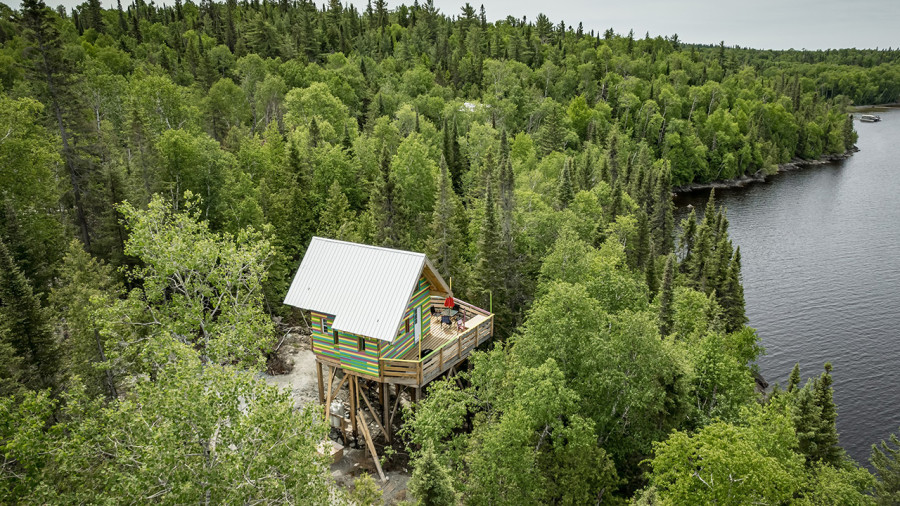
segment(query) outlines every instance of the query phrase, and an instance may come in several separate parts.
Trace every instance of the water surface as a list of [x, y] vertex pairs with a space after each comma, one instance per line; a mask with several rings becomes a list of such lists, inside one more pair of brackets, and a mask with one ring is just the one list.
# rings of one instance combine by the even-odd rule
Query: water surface
[[[785, 383], [793, 365], [799, 361], [804, 379], [821, 373], [824, 361], [832, 362], [841, 445], [860, 463], [868, 463], [871, 445], [886, 438], [900, 426], [900, 110], [880, 112], [880, 123], [856, 123], [860, 151], [847, 160], [774, 176], [767, 181], [740, 189], [716, 191], [717, 201], [727, 207], [732, 241], [741, 248], [747, 315], [768, 353], [759, 360], [760, 372], [771, 383]], [[702, 208], [710, 192], [704, 190], [677, 198], [676, 220], [685, 216], [687, 203]]]

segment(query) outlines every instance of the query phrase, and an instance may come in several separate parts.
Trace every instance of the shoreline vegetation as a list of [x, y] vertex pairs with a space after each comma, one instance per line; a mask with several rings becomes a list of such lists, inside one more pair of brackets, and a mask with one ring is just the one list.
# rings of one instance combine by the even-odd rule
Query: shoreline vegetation
[[[900, 50], [769, 51], [714, 44], [689, 44], [670, 36], [587, 30], [546, 17], [489, 20], [484, 8], [461, 3], [444, 14], [429, 0], [406, 5], [377, 0], [362, 8], [340, 2], [118, 2], [112, 10], [93, 0], [69, 9], [23, 0], [19, 11], [0, 4], [0, 373], [0, 504], [137, 503], [248, 503], [372, 505], [383, 493], [365, 472], [345, 491], [317, 447], [329, 436], [323, 408], [266, 385], [258, 372], [275, 369], [282, 341], [275, 320], [301, 328], [308, 315], [281, 303], [313, 236], [425, 254], [458, 298], [492, 310], [494, 347], [473, 352], [458, 374], [428, 382], [427, 392], [397, 388], [394, 409], [409, 395], [399, 417], [385, 420], [384, 472], [409, 473], [408, 494], [420, 504], [869, 504], [877, 479], [845, 455], [838, 439], [830, 368], [793, 373], [788, 387], [763, 397], [753, 389], [760, 337], [746, 323], [740, 248], [731, 242], [726, 212], [713, 200], [675, 227], [672, 187], [813, 164], [823, 154], [844, 153], [857, 143], [849, 104], [895, 102], [900, 96]], [[336, 381], [339, 396], [365, 396], [388, 365], [379, 363], [379, 375], [356, 371]], [[900, 478], [890, 449], [879, 469], [887, 502]], [[392, 392], [374, 387], [383, 408]], [[348, 341], [364, 353], [367, 335]]]
[[844, 153], [824, 155], [817, 159], [809, 160], [796, 158], [786, 163], [779, 164], [774, 172], [769, 172], [765, 170], [760, 170], [753, 174], [730, 179], [713, 181], [705, 183], [694, 183], [673, 188], [673, 194], [682, 194], [711, 189], [734, 189], [743, 188], [752, 184], [765, 182], [771, 177], [786, 172], [798, 171], [811, 167], [816, 167], [847, 159], [855, 153], [859, 151], [859, 147], [853, 146]]

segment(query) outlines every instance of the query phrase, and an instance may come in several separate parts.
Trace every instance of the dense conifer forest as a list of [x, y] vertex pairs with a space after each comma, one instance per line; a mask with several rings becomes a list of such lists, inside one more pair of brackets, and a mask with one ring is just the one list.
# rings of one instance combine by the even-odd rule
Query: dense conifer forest
[[740, 249], [729, 240], [727, 212], [714, 201], [675, 227], [672, 188], [776, 170], [784, 162], [846, 153], [857, 141], [847, 106], [896, 102], [900, 96], [900, 50], [769, 51], [682, 42], [679, 37], [591, 32], [546, 18], [490, 20], [483, 7], [442, 14], [430, 1], [392, 7], [379, 0], [362, 11], [334, 0], [321, 6], [305, 1], [136, 3], [107, 10], [93, 0], [69, 10], [25, 0], [19, 10], [0, 5], [0, 503], [376, 503], [380, 498], [371, 480], [360, 479], [352, 492], [336, 488], [316, 445], [327, 433], [317, 406], [302, 406], [258, 379], [279, 339], [278, 322], [301, 322], [304, 316], [280, 303], [312, 235], [425, 252], [461, 297], [495, 311], [497, 338], [473, 357], [468, 372], [431, 384], [424, 400], [404, 413], [403, 448], [410, 461], [409, 498], [424, 504], [894, 504], [900, 497], [897, 439], [873, 449], [874, 475], [846, 456], [839, 444], [830, 365], [804, 385], [796, 368], [788, 385], [764, 395], [755, 387], [755, 361], [763, 351], [744, 313]]

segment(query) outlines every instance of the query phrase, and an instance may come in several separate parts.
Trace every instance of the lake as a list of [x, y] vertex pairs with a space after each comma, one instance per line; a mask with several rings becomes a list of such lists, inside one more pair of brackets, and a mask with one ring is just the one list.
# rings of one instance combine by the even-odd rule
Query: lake
[[[759, 361], [760, 372], [769, 383], [785, 385], [792, 366], [799, 361], [803, 379], [819, 375], [826, 360], [833, 364], [834, 395], [838, 410], [837, 425], [842, 445], [857, 462], [868, 464], [871, 445], [885, 439], [900, 426], [900, 110], [880, 111], [881, 123], [855, 123], [860, 151], [847, 160], [780, 174], [741, 189], [716, 190], [717, 202], [727, 207], [731, 240], [741, 248], [747, 317], [751, 326], [757, 329], [766, 353]], [[709, 190], [680, 195], [676, 200], [676, 221], [686, 216], [688, 204], [703, 209]]]

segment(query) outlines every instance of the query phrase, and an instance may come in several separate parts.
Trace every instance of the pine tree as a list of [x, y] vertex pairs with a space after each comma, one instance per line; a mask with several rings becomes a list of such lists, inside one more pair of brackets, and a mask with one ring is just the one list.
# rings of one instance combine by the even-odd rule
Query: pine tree
[[421, 454], [415, 461], [415, 466], [408, 486], [411, 494], [416, 500], [418, 504], [425, 506], [455, 506], [458, 502], [450, 472], [438, 459], [432, 443], [428, 441], [423, 448]]
[[30, 285], [15, 263], [4, 242], [0, 239], [0, 326], [2, 335], [15, 354], [21, 361], [21, 381], [29, 389], [42, 389], [58, 385], [60, 370], [59, 365], [60, 361], [58, 344], [49, 324], [49, 315], [41, 306], [39, 299], [33, 293]]
[[659, 300], [659, 328], [661, 336], [666, 336], [670, 334], [673, 328], [673, 322], [674, 312], [673, 308], [674, 296], [674, 281], [675, 259], [674, 254], [669, 254], [666, 259], [662, 285], [660, 289]]

